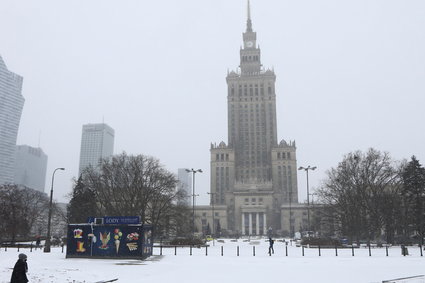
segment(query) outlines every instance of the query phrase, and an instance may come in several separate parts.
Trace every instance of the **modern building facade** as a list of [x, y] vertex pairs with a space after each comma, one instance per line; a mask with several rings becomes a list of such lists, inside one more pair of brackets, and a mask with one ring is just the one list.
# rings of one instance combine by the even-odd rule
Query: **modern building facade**
[[17, 136], [24, 102], [24, 98], [22, 95], [22, 88], [23, 78], [20, 76], [8, 70], [1, 56], [0, 57], [0, 185], [7, 183], [13, 183], [14, 179], [14, 172], [15, 152]]
[[180, 204], [191, 205], [191, 201], [192, 197], [191, 198], [192, 193], [191, 188], [191, 180], [190, 175], [186, 170], [188, 169], [184, 168], [180, 168], [179, 167], [177, 176], [179, 183], [178, 181], [178, 185], [177, 190], [181, 191], [185, 194], [184, 200], [181, 201]]
[[275, 86], [276, 76], [273, 70], [263, 68], [261, 62], [261, 51], [257, 44], [256, 32], [253, 31], [250, 11], [248, 3], [248, 16], [246, 30], [243, 34], [243, 46], [240, 50], [240, 65], [238, 70], [229, 72], [227, 76], [228, 143], [211, 144], [211, 206], [226, 207], [227, 228], [230, 233], [242, 235], [266, 235], [270, 228], [283, 234], [290, 234], [290, 229], [295, 229], [296, 221], [290, 216], [293, 211], [286, 212], [287, 208], [298, 203], [297, 174], [296, 147], [294, 141], [278, 140], [276, 113], [276, 93]]
[[48, 158], [41, 148], [36, 148], [26, 145], [17, 145], [16, 148], [15, 158], [14, 177], [14, 182], [15, 184], [43, 192], [45, 189], [45, 185], [47, 165]]
[[115, 134], [113, 129], [109, 125], [102, 123], [97, 124], [89, 124], [83, 125], [82, 130], [82, 134], [80, 154], [79, 169], [79, 176], [81, 175], [84, 169], [90, 166], [97, 168], [100, 161], [104, 158], [108, 158], [113, 155], [114, 139]]

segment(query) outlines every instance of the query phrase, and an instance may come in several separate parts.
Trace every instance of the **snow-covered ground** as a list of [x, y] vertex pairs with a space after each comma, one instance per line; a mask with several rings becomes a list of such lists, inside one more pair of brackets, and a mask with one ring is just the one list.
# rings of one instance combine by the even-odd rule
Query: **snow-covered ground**
[[[84, 282], [91, 283], [103, 280], [118, 278], [118, 282], [183, 282], [187, 283], [250, 282], [266, 282], [313, 283], [317, 282], [332, 283], [376, 283], [384, 280], [425, 274], [425, 257], [420, 257], [420, 251], [418, 247], [409, 247], [409, 256], [402, 257], [400, 247], [391, 247], [387, 258], [385, 248], [373, 248], [371, 257], [367, 248], [356, 249], [354, 258], [351, 249], [339, 249], [336, 257], [334, 249], [322, 250], [319, 258], [318, 249], [304, 249], [306, 255], [302, 256], [302, 248], [289, 245], [287, 257], [284, 243], [276, 241], [274, 246], [275, 252], [272, 256], [268, 256], [268, 242], [263, 239], [249, 242], [224, 240], [224, 243], [216, 241], [214, 246], [208, 247], [207, 254], [205, 248], [193, 248], [191, 257], [189, 248], [177, 248], [177, 256], [174, 248], [163, 249], [160, 257], [160, 248], [154, 248], [154, 256], [145, 261], [133, 260], [66, 259], [60, 248], [53, 248], [51, 253], [44, 253], [40, 250], [30, 252], [28, 248], [19, 250], [28, 255], [29, 270], [28, 275], [30, 282], [54, 283], [71, 282], [79, 283]], [[2, 248], [0, 252], [0, 283], [9, 282], [13, 267], [19, 254], [16, 249], [9, 249], [5, 252]], [[239, 256], [237, 256], [237, 249], [239, 245]], [[253, 247], [255, 247], [255, 256], [253, 256]]]

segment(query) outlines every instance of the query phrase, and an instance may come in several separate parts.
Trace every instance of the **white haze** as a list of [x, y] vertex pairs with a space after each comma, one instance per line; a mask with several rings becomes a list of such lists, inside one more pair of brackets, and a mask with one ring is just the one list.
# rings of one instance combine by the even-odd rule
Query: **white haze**
[[[52, 171], [58, 167], [65, 167], [66, 171], [57, 172], [55, 179], [55, 199], [63, 201], [72, 188], [72, 178], [77, 176], [82, 124], [103, 122], [115, 129], [115, 153], [144, 154], [157, 157], [166, 168], [174, 172], [179, 168], [202, 168], [205, 173], [196, 175], [198, 203], [208, 203], [210, 155], [210, 142], [227, 141], [226, 73], [238, 67], [239, 50], [246, 21], [246, 0], [125, 1], [95, 0], [58, 1], [54, 0], [26, 1], [4, 0], [0, 4], [0, 53], [10, 70], [24, 76], [23, 94], [26, 99], [19, 131], [18, 144], [39, 145], [49, 157], [45, 192], [50, 190]], [[356, 150], [366, 150], [371, 147], [388, 152], [396, 159], [408, 159], [415, 154], [423, 164], [425, 160], [423, 121], [425, 117], [425, 0], [371, 0], [305, 0], [299, 1], [251, 0], [253, 27], [262, 51], [262, 62], [265, 68], [274, 68], [276, 75], [278, 139], [296, 140], [298, 166], [316, 165], [319, 169], [309, 175], [311, 189], [319, 186], [327, 170], [337, 165], [345, 153]], [[300, 202], [306, 198], [304, 173], [300, 172], [298, 180]]]

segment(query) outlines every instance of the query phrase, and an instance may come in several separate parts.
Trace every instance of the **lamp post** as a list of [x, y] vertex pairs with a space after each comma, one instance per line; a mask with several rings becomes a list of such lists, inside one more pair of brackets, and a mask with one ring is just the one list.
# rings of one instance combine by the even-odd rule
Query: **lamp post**
[[65, 168], [56, 168], [53, 172], [52, 177], [52, 181], [50, 195], [49, 211], [48, 216], [48, 220], [47, 235], [44, 251], [46, 253], [50, 252], [51, 249], [50, 248], [51, 244], [50, 239], [51, 226], [52, 208], [52, 201], [53, 193], [54, 177], [57, 170], [65, 170]]
[[292, 225], [292, 188], [290, 188], [289, 195], [289, 224], [290, 238], [294, 237], [293, 236], [292, 230], [293, 232]]
[[[317, 219], [315, 214], [313, 212], [312, 219], [313, 224], [312, 227], [313, 231], [316, 231], [317, 227], [316, 226], [318, 225], [315, 225], [317, 221], [315, 220]], [[311, 198], [311, 205], [314, 212], [315, 210], [314, 196], [318, 194], [314, 193], [312, 193], [310, 194]]]
[[311, 167], [310, 165], [307, 167], [302, 167], [302, 166], [297, 169], [300, 170], [305, 170], [307, 179], [307, 204], [308, 222], [308, 236], [310, 236], [310, 216], [309, 199], [310, 194], [309, 191], [309, 186], [308, 171], [310, 170], [314, 170], [318, 167], [315, 166]]
[[214, 200], [216, 193], [213, 193], [207, 192], [207, 194], [211, 195], [212, 214], [212, 232], [213, 244], [214, 247], [215, 243], [215, 238], [214, 240], [215, 236], [214, 232], [215, 230], [214, 231], [215, 222], [214, 205], [215, 201]]
[[192, 205], [192, 236], [194, 236], [195, 226], [195, 174], [199, 172], [199, 173], [203, 173], [201, 169], [194, 170], [193, 168], [191, 169], [185, 169], [187, 173], [192, 173]]

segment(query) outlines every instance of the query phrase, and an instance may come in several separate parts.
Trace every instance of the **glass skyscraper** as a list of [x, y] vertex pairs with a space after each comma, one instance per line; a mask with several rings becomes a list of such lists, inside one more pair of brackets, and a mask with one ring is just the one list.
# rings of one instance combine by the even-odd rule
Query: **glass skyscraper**
[[46, 172], [47, 168], [47, 164], [48, 158], [41, 148], [37, 148], [26, 145], [17, 145], [16, 148], [14, 183], [29, 188], [44, 192], [45, 188]]
[[82, 132], [82, 136], [80, 153], [79, 172], [80, 176], [84, 169], [91, 165], [95, 168], [98, 166], [102, 158], [107, 158], [113, 156], [114, 138], [114, 131], [111, 127], [103, 123], [98, 124], [89, 124], [83, 125]]
[[192, 195], [192, 188], [191, 177], [190, 179], [191, 174], [188, 173], [186, 168], [179, 168], [178, 171], [178, 181], [179, 181], [177, 189], [184, 192], [185, 196], [184, 200], [181, 201], [181, 204], [191, 205]]
[[0, 57], [0, 185], [14, 182], [14, 169], [15, 157], [16, 143], [20, 120], [24, 103], [24, 98], [21, 93], [22, 89], [23, 78], [20, 76], [8, 70], [1, 56]]

